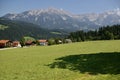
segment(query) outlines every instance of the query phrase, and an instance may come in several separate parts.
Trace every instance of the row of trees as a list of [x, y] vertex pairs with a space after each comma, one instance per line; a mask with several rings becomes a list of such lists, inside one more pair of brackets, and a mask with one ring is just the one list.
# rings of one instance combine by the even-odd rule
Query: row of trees
[[[33, 44], [40, 45], [40, 43], [38, 42], [39, 41], [32, 37], [22, 37], [20, 41], [21, 46], [24, 47], [22, 46], [27, 46], [28, 45], [28, 46]], [[57, 44], [68, 43], [64, 40], [66, 39], [58, 38], [49, 38], [51, 39], [47, 39], [48, 45], [53, 45]], [[28, 42], [30, 42], [30, 44], [26, 44]]]
[[85, 32], [81, 30], [81, 31], [74, 32], [70, 33], [71, 34], [67, 37], [70, 38], [73, 42], [77, 42], [91, 40], [107, 40], [116, 39], [120, 39], [120, 25], [114, 25], [112, 26], [105, 26], [98, 29], [99, 30]]

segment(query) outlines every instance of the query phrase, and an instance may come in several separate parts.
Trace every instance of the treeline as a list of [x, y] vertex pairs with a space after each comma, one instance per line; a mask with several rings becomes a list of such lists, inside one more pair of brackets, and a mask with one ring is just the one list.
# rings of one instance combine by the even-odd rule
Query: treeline
[[89, 31], [85, 32], [82, 30], [75, 32], [71, 32], [69, 36], [67, 37], [69, 38], [74, 42], [86, 41], [93, 40], [107, 40], [116, 39], [120, 39], [120, 25], [115, 25], [111, 26], [106, 26], [102, 27], [97, 30], [93, 31]]

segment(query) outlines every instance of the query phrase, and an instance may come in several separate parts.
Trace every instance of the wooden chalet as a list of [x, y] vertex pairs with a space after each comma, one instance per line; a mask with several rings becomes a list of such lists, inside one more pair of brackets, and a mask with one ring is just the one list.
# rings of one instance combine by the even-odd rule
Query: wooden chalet
[[36, 42], [34, 41], [29, 40], [25, 42], [25, 45], [28, 46], [35, 46], [36, 44]]
[[13, 47], [21, 47], [21, 45], [19, 41], [13, 41]]
[[39, 45], [44, 46], [48, 45], [48, 44], [47, 40], [43, 39], [42, 40], [38, 40], [39, 44]]
[[0, 40], [0, 48], [11, 47], [12, 47], [12, 41], [8, 40]]

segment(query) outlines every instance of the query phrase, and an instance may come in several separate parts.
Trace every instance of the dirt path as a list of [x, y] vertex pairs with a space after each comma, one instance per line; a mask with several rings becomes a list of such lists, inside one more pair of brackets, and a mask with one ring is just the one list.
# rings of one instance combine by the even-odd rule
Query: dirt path
[[0, 49], [1, 50], [3, 50], [14, 49], [18, 47], [13, 47], [11, 48], [4, 48]]

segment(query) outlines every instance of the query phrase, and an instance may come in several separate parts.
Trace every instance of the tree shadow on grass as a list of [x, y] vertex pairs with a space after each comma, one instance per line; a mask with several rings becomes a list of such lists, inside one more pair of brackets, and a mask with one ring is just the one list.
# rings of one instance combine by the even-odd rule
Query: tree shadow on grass
[[114, 52], [110, 53], [105, 53], [89, 54], [85, 54], [75, 55], [71, 55], [63, 57], [62, 57], [55, 59], [56, 61], [50, 64], [47, 65], [51, 68], [57, 68], [68, 69], [74, 71], [79, 71], [81, 73], [88, 73], [92, 75], [101, 74], [120, 74], [120, 52]]

